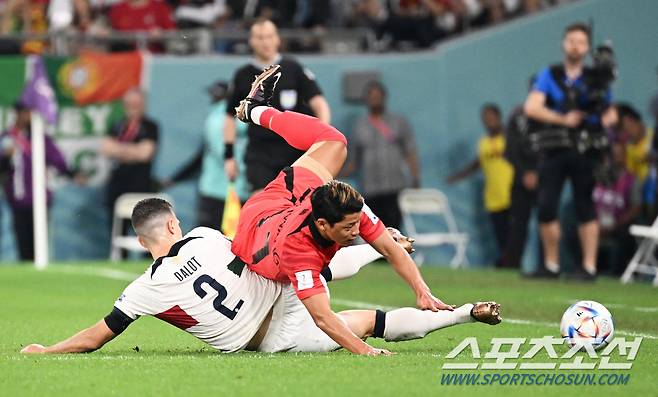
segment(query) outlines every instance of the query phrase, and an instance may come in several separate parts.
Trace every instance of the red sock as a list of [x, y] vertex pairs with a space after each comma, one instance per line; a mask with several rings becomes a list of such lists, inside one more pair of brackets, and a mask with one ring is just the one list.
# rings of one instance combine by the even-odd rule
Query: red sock
[[293, 147], [300, 150], [308, 150], [315, 142], [330, 141], [335, 141], [342, 142], [347, 146], [347, 141], [344, 135], [338, 130], [314, 117], [290, 111], [281, 112], [273, 108], [269, 108], [260, 115], [259, 124], [264, 127], [270, 129], [282, 137]]

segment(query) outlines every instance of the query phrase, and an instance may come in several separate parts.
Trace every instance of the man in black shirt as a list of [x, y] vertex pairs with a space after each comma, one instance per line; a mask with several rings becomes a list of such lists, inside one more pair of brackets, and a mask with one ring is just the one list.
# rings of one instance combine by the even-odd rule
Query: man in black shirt
[[137, 88], [129, 90], [124, 96], [123, 103], [125, 116], [110, 127], [109, 135], [104, 139], [101, 145], [101, 153], [112, 161], [111, 172], [107, 189], [107, 200], [109, 219], [112, 219], [114, 204], [117, 198], [124, 193], [140, 192], [155, 192], [155, 187], [151, 173], [152, 165], [157, 149], [159, 130], [157, 123], [144, 115], [144, 94]]
[[[265, 67], [274, 64], [281, 65], [282, 74], [273, 95], [272, 106], [282, 111], [289, 110], [314, 116], [326, 123], [330, 123], [330, 111], [329, 106], [316, 82], [312, 73], [290, 57], [283, 56], [278, 52], [280, 41], [276, 27], [270, 20], [258, 20], [252, 25], [250, 33], [250, 45], [254, 52], [254, 58], [252, 62], [238, 69], [233, 78], [232, 85], [233, 91], [228, 103], [224, 127], [225, 157], [225, 168], [228, 176], [232, 181], [237, 174], [237, 166], [233, 154], [236, 130], [235, 108], [249, 93], [254, 76], [260, 74]], [[250, 124], [248, 128], [248, 143], [245, 159], [247, 179], [253, 192], [263, 189], [284, 168], [301, 156], [302, 152], [291, 147], [279, 136], [260, 126]]]

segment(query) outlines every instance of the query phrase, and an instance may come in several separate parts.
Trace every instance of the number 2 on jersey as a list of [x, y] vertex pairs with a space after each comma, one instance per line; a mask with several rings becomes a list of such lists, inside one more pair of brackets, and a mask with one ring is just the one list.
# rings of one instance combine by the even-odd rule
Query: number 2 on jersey
[[234, 309], [230, 309], [221, 303], [227, 298], [228, 294], [225, 287], [209, 275], [203, 274], [194, 281], [193, 285], [195, 293], [202, 299], [208, 294], [202, 287], [203, 284], [207, 284], [218, 292], [218, 296], [213, 301], [213, 308], [231, 320], [235, 318], [244, 301], [241, 298]]

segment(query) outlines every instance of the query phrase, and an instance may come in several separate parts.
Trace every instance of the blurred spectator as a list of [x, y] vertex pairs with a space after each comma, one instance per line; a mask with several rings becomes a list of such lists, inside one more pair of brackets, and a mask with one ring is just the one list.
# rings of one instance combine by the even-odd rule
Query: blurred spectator
[[92, 18], [90, 6], [88, 0], [49, 0], [48, 12], [49, 30], [59, 30], [73, 28], [80, 31], [85, 31], [91, 26]]
[[532, 121], [524, 114], [522, 106], [518, 106], [510, 113], [507, 129], [505, 156], [514, 168], [514, 176], [511, 197], [511, 201], [509, 217], [509, 232], [505, 251], [506, 255], [504, 266], [520, 269], [527, 239], [528, 225], [533, 208], [536, 206], [538, 177], [537, 170], [537, 154], [530, 145], [529, 126]]
[[266, 19], [271, 21], [277, 26], [283, 28], [288, 28], [292, 27], [297, 5], [295, 0], [246, 0], [244, 8], [243, 17], [249, 21], [253, 21], [261, 19]]
[[645, 181], [649, 173], [649, 156], [651, 149], [653, 133], [650, 129], [646, 127], [639, 113], [632, 106], [625, 104], [621, 104], [617, 106], [619, 117], [619, 130], [621, 137], [626, 143], [625, 155], [626, 159], [626, 169], [638, 179], [642, 183]]
[[342, 173], [347, 176], [358, 170], [360, 173], [361, 189], [369, 207], [377, 214], [385, 225], [400, 229], [401, 221], [401, 214], [398, 204], [398, 195], [401, 190], [408, 187], [418, 188], [420, 184], [420, 173], [413, 131], [407, 119], [402, 115], [390, 112], [386, 108], [387, 91], [379, 81], [368, 84], [365, 95], [368, 114], [357, 121], [351, 136], [349, 148], [349, 162]]
[[[31, 110], [21, 102], [17, 102], [14, 106], [16, 117], [14, 125], [0, 135], [0, 139], [2, 150], [2, 159], [0, 163], [8, 163], [10, 177], [4, 181], [4, 188], [6, 197], [12, 210], [13, 224], [20, 260], [27, 261], [34, 259], [33, 199], [32, 180], [31, 125]], [[56, 169], [60, 173], [81, 181], [83, 177], [76, 177], [67, 165], [63, 155], [50, 137], [45, 134], [45, 145], [46, 165]], [[47, 205], [51, 205], [53, 196], [52, 192], [46, 187], [47, 199]]]
[[[224, 124], [224, 141], [229, 147], [234, 144], [236, 131], [235, 109], [249, 92], [255, 75], [259, 74], [266, 66], [280, 63], [282, 75], [278, 82], [272, 98], [272, 106], [280, 110], [290, 110], [315, 116], [325, 122], [330, 123], [330, 108], [315, 80], [315, 75], [295, 60], [279, 53], [280, 40], [276, 26], [270, 20], [258, 20], [250, 29], [250, 45], [254, 53], [254, 59], [236, 71], [232, 81], [233, 92], [227, 106], [227, 112]], [[303, 153], [289, 146], [283, 138], [256, 124], [249, 124], [248, 129], [248, 146], [245, 158], [246, 174], [251, 189], [256, 191], [264, 188], [281, 170], [294, 162]], [[238, 171], [235, 159], [226, 155], [225, 167], [228, 176], [232, 181], [237, 175]]]
[[[199, 226], [204, 226], [216, 229], [220, 229], [222, 222], [229, 181], [224, 171], [224, 146], [219, 134], [223, 129], [226, 112], [226, 99], [229, 95], [227, 82], [217, 81], [207, 89], [212, 101], [210, 110], [205, 122], [204, 140], [202, 146], [194, 158], [172, 176], [170, 180], [164, 182], [164, 186], [169, 186], [192, 177], [200, 171], [199, 190], [199, 199], [197, 211], [197, 222]], [[247, 144], [246, 139], [246, 124], [240, 122], [237, 127], [237, 134], [234, 146], [234, 156], [241, 171], [237, 175], [234, 182], [236, 191], [243, 204], [249, 197], [249, 191], [244, 170], [244, 155]]]
[[607, 157], [605, 173], [594, 189], [593, 197], [597, 212], [601, 232], [598, 263], [601, 270], [605, 270], [613, 275], [620, 275], [631, 258], [635, 249], [635, 241], [629, 231], [629, 226], [637, 220], [641, 210], [641, 184], [632, 173], [625, 168], [625, 150], [623, 144], [619, 142], [614, 142], [611, 147], [611, 157]]
[[[125, 0], [112, 6], [109, 11], [109, 19], [111, 28], [117, 31], [124, 32], [148, 32], [150, 39], [157, 39], [161, 37], [163, 31], [175, 29], [176, 27], [170, 7], [163, 0]], [[111, 48], [116, 51], [134, 49], [134, 45], [127, 45], [115, 45]], [[154, 52], [162, 52], [163, 46], [154, 42], [148, 48]]]
[[[45, 34], [48, 30], [48, 22], [46, 12], [48, 0], [8, 0], [6, 4], [0, 27], [0, 33], [5, 34], [17, 33], [32, 34]], [[46, 48], [46, 42], [41, 40], [25, 40], [20, 47], [21, 52], [25, 54], [41, 54]]]
[[471, 175], [481, 168], [484, 174], [485, 185], [484, 190], [484, 204], [493, 226], [500, 257], [496, 261], [496, 267], [503, 267], [506, 262], [506, 247], [509, 230], [509, 209], [511, 202], [511, 191], [514, 175], [514, 169], [504, 156], [506, 140], [503, 128], [501, 111], [496, 104], [486, 104], [482, 107], [481, 116], [482, 122], [488, 134], [480, 139], [478, 153], [478, 158], [462, 169], [449, 176], [447, 181], [451, 184], [463, 179]]
[[[135, 88], [125, 93], [123, 98], [124, 118], [110, 126], [109, 137], [105, 137], [101, 144], [100, 152], [112, 161], [112, 167], [107, 189], [107, 210], [111, 221], [116, 199], [124, 193], [142, 192], [154, 192], [156, 187], [152, 177], [152, 163], [157, 152], [159, 133], [159, 128], [156, 122], [145, 116], [145, 101], [144, 94], [139, 89]], [[126, 222], [124, 229], [129, 226]]]
[[656, 204], [657, 199], [656, 184], [656, 153], [658, 153], [655, 149], [657, 142], [653, 132], [650, 128], [646, 127], [638, 111], [629, 104], [619, 104], [616, 106], [619, 120], [618, 126], [620, 138], [625, 142], [625, 164], [626, 168], [636, 179], [642, 185], [642, 198], [643, 216], [645, 221], [652, 222], [656, 216], [658, 211]]
[[293, 18], [294, 26], [303, 28], [314, 29], [327, 27], [331, 16], [332, 4], [332, 0], [296, 0], [296, 11]]
[[450, 0], [397, 0], [392, 2], [392, 12], [386, 23], [385, 29], [391, 35], [394, 42], [398, 43], [407, 41], [412, 43], [419, 47], [424, 48], [431, 46], [434, 42], [445, 35], [447, 31], [454, 29], [455, 25], [454, 16], [450, 11]]
[[229, 10], [225, 0], [181, 0], [176, 2], [174, 17], [177, 27], [181, 29], [197, 28], [202, 27], [213, 27], [220, 18], [227, 16]]
[[386, 7], [385, 0], [353, 0], [351, 1], [346, 1], [343, 9], [339, 11], [344, 15], [344, 24], [349, 27], [361, 27], [370, 28], [378, 33], [389, 16], [388, 8]]

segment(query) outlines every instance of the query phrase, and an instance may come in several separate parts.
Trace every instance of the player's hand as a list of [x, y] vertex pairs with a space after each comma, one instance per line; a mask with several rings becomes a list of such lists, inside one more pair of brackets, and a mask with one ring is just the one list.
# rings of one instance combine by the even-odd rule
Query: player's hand
[[46, 349], [43, 345], [37, 344], [30, 344], [22, 349], [19, 353], [26, 354], [44, 354]]
[[234, 181], [236, 178], [239, 171], [237, 163], [235, 159], [231, 158], [232, 159], [226, 159], [224, 163], [225, 172], [230, 181]]
[[415, 239], [405, 236], [397, 229], [391, 227], [387, 227], [387, 230], [393, 239], [403, 248], [410, 254], [416, 251], [413, 245]]
[[584, 119], [585, 115], [583, 112], [579, 111], [570, 111], [563, 116], [563, 123], [566, 127], [573, 128], [578, 127]]
[[368, 352], [364, 355], [371, 356], [390, 356], [394, 354], [396, 354], [384, 349], [375, 348], [370, 346]]
[[423, 293], [417, 297], [417, 307], [422, 310], [430, 310], [436, 312], [440, 310], [444, 310], [453, 311], [455, 308], [455, 306], [446, 304], [439, 299], [434, 296], [428, 291]]

